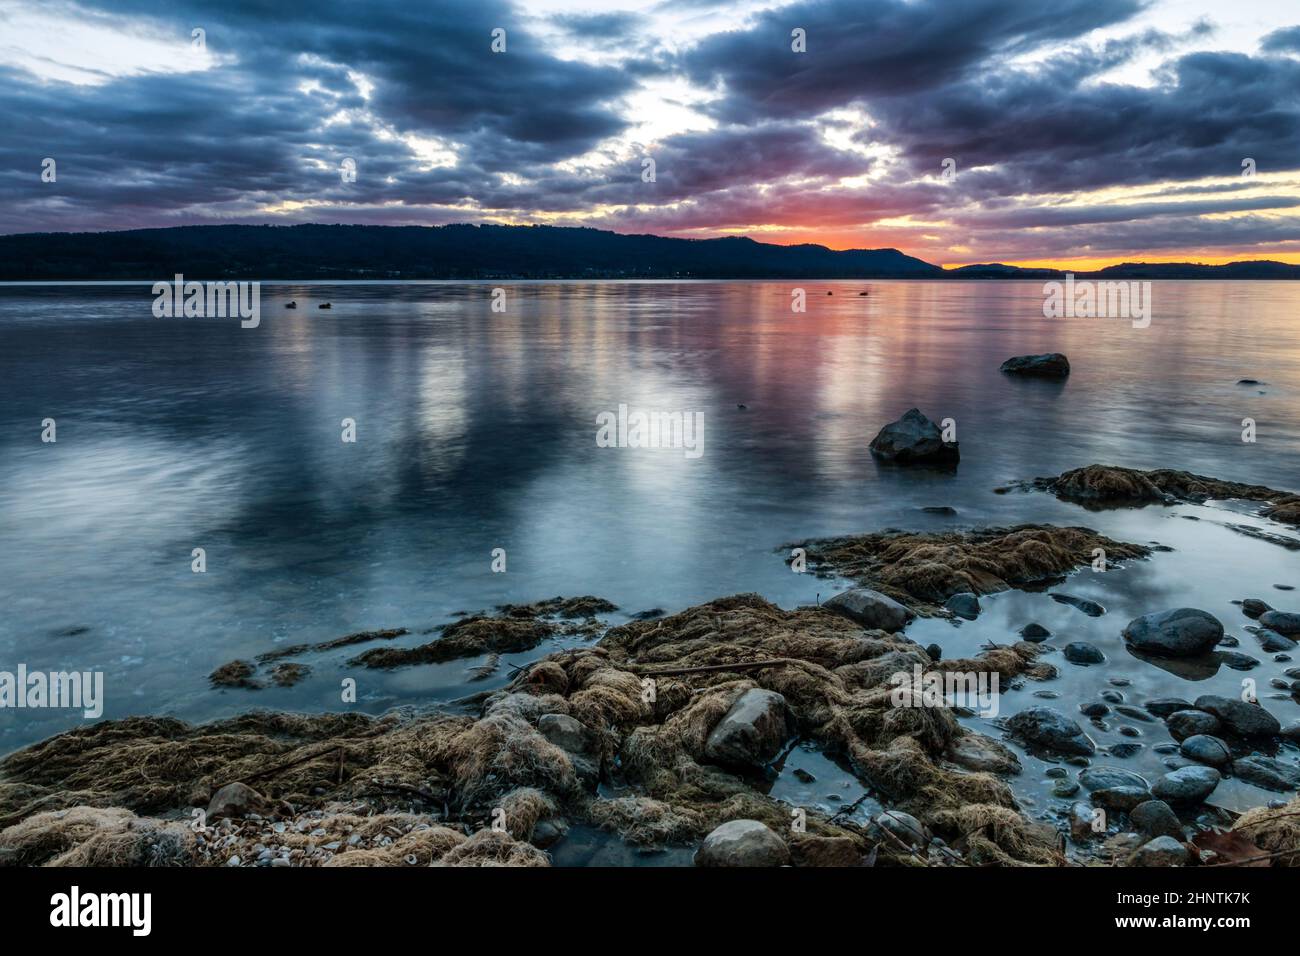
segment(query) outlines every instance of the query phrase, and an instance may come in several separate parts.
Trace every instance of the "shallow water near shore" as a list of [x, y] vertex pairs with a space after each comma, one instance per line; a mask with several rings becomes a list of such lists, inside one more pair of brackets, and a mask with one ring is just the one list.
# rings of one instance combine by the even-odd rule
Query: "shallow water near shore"
[[[242, 330], [237, 319], [154, 319], [148, 286], [0, 288], [0, 580], [6, 582], [0, 669], [105, 671], [105, 718], [153, 712], [197, 721], [258, 707], [339, 711], [341, 679], [356, 677], [361, 710], [435, 704], [505, 684], [511, 668], [564, 645], [559, 641], [513, 656], [487, 681], [471, 681], [472, 660], [383, 672], [346, 667], [351, 650], [311, 658], [312, 674], [294, 688], [211, 690], [206, 675], [229, 660], [381, 626], [412, 629], [395, 643], [413, 645], [457, 613], [559, 595], [596, 594], [621, 606], [610, 622], [656, 607], [670, 613], [718, 596], [753, 590], [787, 608], [829, 596], [838, 583], [790, 572], [777, 548], [806, 539], [893, 527], [928, 530], [1039, 522], [1086, 525], [1117, 539], [1173, 548], [1100, 575], [1084, 570], [1054, 589], [1099, 601], [1108, 613], [1093, 619], [1038, 592], [988, 596], [976, 622], [918, 621], [907, 634], [954, 657], [1010, 640], [1031, 619], [1052, 629], [1051, 647], [1086, 639], [1105, 652], [1107, 663], [1082, 668], [1050, 654], [1062, 676], [1006, 692], [1002, 715], [1042, 702], [1067, 712], [1111, 689], [1136, 706], [1153, 697], [1238, 696], [1243, 676], [1256, 679], [1262, 701], [1284, 724], [1300, 717], [1296, 698], [1268, 686], [1289, 664], [1261, 651], [1233, 600], [1257, 596], [1282, 609], [1300, 610], [1300, 565], [1300, 552], [1241, 534], [1232, 523], [1298, 536], [1233, 504], [1093, 512], [1035, 493], [994, 494], [1003, 484], [1096, 462], [1175, 469], [1300, 491], [1300, 288], [1288, 283], [1155, 282], [1149, 329], [1118, 319], [1044, 319], [1038, 282], [807, 282], [808, 313], [790, 313], [790, 283], [648, 283], [508, 283], [508, 312], [490, 312], [492, 284], [263, 286], [261, 326]], [[1131, 616], [1182, 604], [1213, 612], [1260, 667], [1181, 675], [1129, 655], [1118, 633]], [[933, 419], [955, 418], [963, 459], [954, 473], [879, 466], [866, 448], [878, 428], [914, 404]], [[596, 447], [596, 416], [621, 405], [704, 414], [703, 453]], [[1162, 724], [1110, 718], [1105, 731], [1081, 721], [1100, 747], [1140, 742], [1133, 757], [1095, 759], [1154, 777], [1165, 768], [1153, 745], [1170, 742]], [[8, 710], [0, 720], [0, 751], [8, 751], [84, 722], [69, 710]], [[1074, 368], [1065, 384], [1006, 378], [997, 368], [1010, 354], [1063, 350]], [[1012, 783], [1037, 815], [1053, 812], [1046, 763], [1024, 755], [1025, 772]], [[1272, 795], [1226, 780], [1213, 802], [1240, 809]], [[790, 788], [791, 802], [826, 798], [839, 779], [824, 767], [828, 788]], [[341, 419], [356, 419], [358, 442], [340, 442]], [[57, 420], [57, 443], [39, 441], [43, 418]], [[492, 573], [492, 549], [506, 549], [508, 572]], [[1244, 417], [1257, 421], [1258, 442], [1240, 441]], [[194, 547], [206, 549], [207, 573], [190, 571]]]

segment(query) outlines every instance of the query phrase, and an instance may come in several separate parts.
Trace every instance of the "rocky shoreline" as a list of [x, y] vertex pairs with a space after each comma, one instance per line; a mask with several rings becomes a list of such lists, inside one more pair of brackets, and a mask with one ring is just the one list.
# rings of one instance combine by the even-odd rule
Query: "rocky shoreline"
[[[1300, 865], [1299, 733], [1258, 702], [1211, 695], [1130, 701], [1121, 694], [1079, 705], [1079, 718], [1036, 701], [997, 721], [1007, 743], [962, 724], [963, 708], [930, 702], [896, 676], [995, 675], [1002, 689], [1050, 684], [1059, 672], [1045, 655], [1047, 630], [1032, 624], [970, 657], [947, 659], [904, 633], [917, 617], [975, 618], [981, 597], [1010, 589], [1041, 590], [1094, 561], [1098, 549], [1112, 562], [1149, 560], [1160, 548], [1114, 540], [1085, 527], [1024, 526], [941, 533], [886, 531], [796, 544], [812, 572], [855, 585], [819, 605], [785, 610], [752, 593], [725, 597], [670, 615], [646, 614], [612, 627], [601, 619], [617, 609], [599, 597], [558, 598], [459, 618], [416, 647], [400, 646], [406, 629], [364, 632], [230, 662], [211, 674], [212, 685], [252, 694], [266, 683], [291, 684], [312, 666], [296, 659], [358, 644], [351, 668], [389, 668], [471, 658], [482, 678], [500, 675], [497, 655], [534, 650], [555, 637], [578, 644], [518, 666], [504, 685], [437, 708], [308, 715], [255, 711], [200, 726], [154, 716], [99, 722], [50, 738], [0, 760], [0, 865], [385, 866], [550, 865], [549, 853], [573, 826], [593, 828], [633, 848], [692, 847], [699, 866], [1276, 865]], [[1238, 496], [1262, 502], [1284, 521], [1292, 495], [1177, 473], [1093, 467], [1025, 487], [1110, 506]], [[883, 809], [868, 815], [795, 806], [770, 794], [773, 775], [801, 742], [843, 762]], [[1223, 653], [1224, 626], [1202, 610], [1156, 609], [1123, 628], [1132, 653], [1176, 659]], [[1157, 780], [1104, 764], [1085, 727], [1113, 712], [1169, 732], [1173, 766]], [[1057, 798], [1074, 801], [1056, 826], [1030, 816], [1008, 782], [1022, 767], [1009, 741], [1049, 761]], [[1213, 806], [1213, 791], [1230, 775], [1282, 796], [1241, 816]], [[1300, 616], [1251, 597], [1240, 606], [1263, 630], [1294, 647]], [[1072, 663], [1096, 663], [1095, 650], [1080, 641], [1062, 649]], [[1088, 601], [1054, 593], [1089, 615]]]

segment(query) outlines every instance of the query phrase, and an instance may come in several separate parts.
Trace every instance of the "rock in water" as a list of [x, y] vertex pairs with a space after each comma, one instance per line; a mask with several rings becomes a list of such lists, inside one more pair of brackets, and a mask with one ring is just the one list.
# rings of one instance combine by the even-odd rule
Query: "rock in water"
[[1267, 610], [1258, 617], [1259, 622], [1266, 627], [1288, 637], [1300, 636], [1300, 613], [1295, 613], [1272, 610]]
[[867, 627], [892, 632], [900, 632], [916, 616], [911, 610], [880, 592], [866, 588], [855, 588], [836, 595], [825, 602], [822, 606]]
[[1046, 628], [1036, 622], [1032, 622], [1022, 627], [1019, 632], [1020, 636], [1025, 640], [1032, 643], [1040, 643], [1051, 636], [1051, 632]]
[[1205, 764], [1216, 767], [1224, 766], [1232, 761], [1231, 751], [1224, 741], [1211, 735], [1197, 734], [1183, 740], [1180, 747], [1181, 754], [1189, 759]]
[[736, 765], [763, 766], [777, 756], [790, 735], [787, 705], [784, 696], [773, 691], [755, 688], [744, 692], [710, 733], [705, 745], [705, 754], [710, 759], [723, 764]]
[[1040, 377], [1062, 378], [1070, 375], [1070, 366], [1067, 357], [1061, 353], [1045, 353], [1041, 354], [1015, 356], [1005, 361], [1000, 368], [1001, 373]]
[[1257, 619], [1263, 614], [1272, 610], [1271, 606], [1259, 599], [1249, 598], [1242, 601], [1241, 607], [1243, 614], [1252, 618]]
[[1198, 655], [1209, 651], [1222, 639], [1224, 632], [1222, 624], [1212, 615], [1202, 610], [1185, 607], [1144, 615], [1133, 620], [1124, 628], [1123, 635], [1135, 650], [1163, 656], [1180, 657]]
[[955, 465], [959, 459], [958, 442], [944, 442], [940, 428], [917, 409], [912, 407], [901, 418], [883, 427], [870, 444], [872, 454], [884, 460], [902, 464], [921, 463]]
[[1072, 642], [1063, 649], [1063, 654], [1066, 660], [1072, 663], [1085, 665], [1105, 663], [1105, 657], [1102, 651], [1090, 643], [1084, 642]]
[[1139, 867], [1171, 867], [1182, 866], [1188, 861], [1189, 853], [1183, 843], [1171, 836], [1160, 836], [1139, 847], [1128, 859], [1128, 865]]
[[1011, 732], [1031, 743], [1058, 753], [1090, 756], [1095, 753], [1095, 745], [1078, 724], [1059, 712], [1048, 707], [1034, 707], [1023, 711], [1008, 720], [1007, 725]]
[[1230, 731], [1241, 736], [1272, 736], [1278, 734], [1281, 728], [1279, 721], [1260, 705], [1248, 703], [1242, 700], [1214, 695], [1204, 695], [1197, 698], [1194, 705], [1197, 710], [1211, 714], [1222, 722]]
[[1172, 712], [1166, 719], [1168, 730], [1173, 738], [1180, 741], [1196, 735], [1216, 735], [1222, 728], [1222, 722], [1212, 714], [1197, 709], [1189, 709]]
[[1232, 772], [1234, 776], [1265, 789], [1282, 792], [1300, 790], [1300, 767], [1258, 754], [1248, 756], [1232, 762]]
[[721, 825], [708, 834], [694, 858], [694, 865], [704, 867], [765, 867], [782, 866], [789, 863], [789, 850], [779, 836], [761, 822], [754, 820], [732, 820]]
[[1166, 774], [1152, 787], [1153, 796], [1170, 804], [1197, 804], [1205, 800], [1215, 789], [1222, 778], [1220, 773], [1212, 767], [1198, 766], [1187, 766]]
[[962, 592], [951, 596], [943, 606], [953, 614], [967, 620], [975, 620], [979, 615], [982, 608], [976, 595], [970, 592]]

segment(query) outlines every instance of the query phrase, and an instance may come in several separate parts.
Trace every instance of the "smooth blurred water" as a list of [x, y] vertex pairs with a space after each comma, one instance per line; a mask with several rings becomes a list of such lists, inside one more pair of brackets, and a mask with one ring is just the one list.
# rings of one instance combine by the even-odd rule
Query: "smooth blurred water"
[[[293, 642], [325, 640], [365, 628], [410, 626], [409, 645], [456, 612], [559, 595], [600, 594], [630, 614], [656, 606], [671, 611], [736, 591], [756, 591], [787, 607], [813, 600], [836, 585], [789, 571], [775, 548], [810, 537], [897, 527], [921, 529], [1045, 521], [1087, 525], [1128, 541], [1160, 540], [1178, 550], [1109, 574], [1082, 574], [1066, 589], [1098, 598], [1111, 612], [1095, 621], [1039, 595], [997, 595], [973, 625], [921, 622], [911, 636], [956, 652], [1001, 639], [1030, 617], [1103, 647], [1112, 664], [1090, 669], [1062, 665], [1062, 710], [1121, 673], [1148, 695], [1238, 691], [1241, 674], [1226, 670], [1196, 685], [1126, 655], [1117, 633], [1131, 615], [1187, 602], [1218, 614], [1233, 632], [1245, 621], [1229, 601], [1252, 595], [1299, 610], [1273, 583], [1300, 584], [1300, 555], [1223, 528], [1224, 509], [1186, 508], [1090, 513], [1040, 494], [993, 494], [1001, 484], [1100, 461], [1137, 467], [1169, 467], [1300, 491], [1300, 284], [1156, 282], [1149, 329], [1121, 319], [1044, 319], [1038, 282], [807, 282], [808, 312], [791, 313], [791, 283], [584, 283], [263, 285], [261, 327], [244, 330], [235, 319], [153, 318], [149, 286], [0, 288], [0, 668], [106, 670], [108, 717], [150, 712], [200, 719], [259, 706], [341, 710], [339, 680], [357, 676], [364, 710], [444, 700], [493, 684], [469, 683], [465, 662], [379, 673], [343, 666], [353, 651], [309, 659], [314, 674], [295, 689], [212, 691], [206, 677], [217, 665]], [[953, 474], [878, 466], [866, 447], [879, 427], [915, 404], [932, 419], [955, 418], [963, 459]], [[704, 453], [596, 447], [596, 415], [620, 405], [704, 413]], [[66, 710], [0, 713], [0, 751], [79, 723]], [[1005, 357], [1042, 350], [1067, 352], [1074, 369], [1067, 383], [1015, 380], [997, 371]], [[1262, 685], [1282, 670], [1244, 632], [1242, 649], [1266, 660], [1252, 674]], [[1300, 716], [1290, 697], [1267, 703], [1285, 721]], [[490, 311], [493, 285], [508, 289], [507, 312]], [[1241, 442], [1242, 418], [1258, 421], [1258, 443]], [[507, 550], [508, 573], [491, 573], [492, 549]], [[40, 442], [43, 418], [57, 420], [57, 444]], [[358, 442], [341, 442], [341, 419], [357, 420]], [[207, 573], [190, 572], [194, 547], [207, 549]], [[934, 504], [957, 508], [955, 519], [921, 512]]]

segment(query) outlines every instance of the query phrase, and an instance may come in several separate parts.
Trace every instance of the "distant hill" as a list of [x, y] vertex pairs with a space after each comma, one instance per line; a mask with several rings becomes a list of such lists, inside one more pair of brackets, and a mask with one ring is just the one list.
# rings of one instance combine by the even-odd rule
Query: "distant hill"
[[[614, 278], [761, 279], [1051, 279], [1063, 276], [1065, 270], [1024, 268], [996, 263], [945, 269], [893, 249], [833, 250], [813, 244], [786, 246], [756, 242], [748, 238], [687, 239], [622, 234], [587, 228], [463, 224], [431, 227], [308, 224], [292, 226], [190, 226], [95, 233], [35, 233], [0, 236], [0, 281], [43, 280], [165, 280], [179, 272], [192, 279], [589, 279]], [[1127, 263], [1076, 276], [1121, 279], [1300, 279], [1300, 267], [1267, 260], [1221, 265]]]
[[195, 279], [305, 279], [682, 278], [941, 278], [943, 269], [892, 249], [835, 251], [819, 245], [779, 246], [741, 237], [698, 240], [622, 234], [592, 229], [539, 226], [454, 225], [431, 227], [345, 225], [247, 226], [244, 225], [179, 227], [100, 233], [47, 233], [0, 236], [0, 280], [166, 279], [178, 272]]
[[[1092, 271], [1076, 271], [1072, 273], [1078, 278], [1125, 280], [1182, 279], [1300, 279], [1300, 266], [1268, 260], [1254, 260], [1215, 265], [1191, 263], [1123, 263]], [[945, 270], [945, 276], [952, 278], [1040, 279], [1047, 280], [1063, 278], [1070, 270], [1047, 268], [1025, 268], [997, 263], [971, 265]]]

